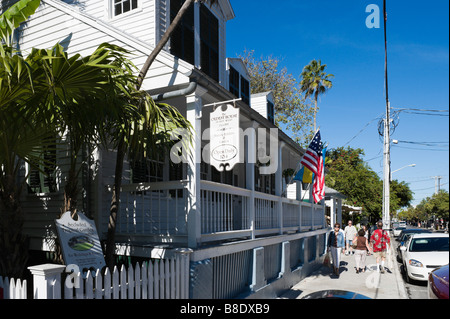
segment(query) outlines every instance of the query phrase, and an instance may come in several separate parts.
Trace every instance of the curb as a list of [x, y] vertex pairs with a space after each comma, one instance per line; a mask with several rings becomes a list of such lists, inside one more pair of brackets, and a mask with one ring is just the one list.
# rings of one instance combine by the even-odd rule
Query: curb
[[394, 252], [392, 241], [393, 241], [393, 237], [391, 235], [391, 240], [389, 257], [394, 269], [394, 273], [396, 278], [397, 285], [399, 293], [399, 299], [409, 299], [407, 294], [405, 285], [403, 279], [403, 277], [399, 269], [398, 264], [396, 260], [395, 251]]

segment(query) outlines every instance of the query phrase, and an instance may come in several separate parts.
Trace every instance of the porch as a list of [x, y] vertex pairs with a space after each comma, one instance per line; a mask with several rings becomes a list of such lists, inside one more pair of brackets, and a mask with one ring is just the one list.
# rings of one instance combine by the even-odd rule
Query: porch
[[176, 181], [126, 185], [122, 187], [121, 203], [116, 232], [117, 242], [136, 245], [155, 246], [166, 245], [174, 247], [184, 247], [197, 248], [209, 244], [260, 238], [278, 235], [299, 233], [314, 230], [326, 228], [324, 205], [315, 204], [300, 200], [305, 191], [300, 191], [301, 183], [294, 184], [298, 188], [296, 199], [292, 199], [205, 180], [200, 180], [200, 198], [197, 203], [192, 200], [196, 197], [189, 193], [189, 181]]

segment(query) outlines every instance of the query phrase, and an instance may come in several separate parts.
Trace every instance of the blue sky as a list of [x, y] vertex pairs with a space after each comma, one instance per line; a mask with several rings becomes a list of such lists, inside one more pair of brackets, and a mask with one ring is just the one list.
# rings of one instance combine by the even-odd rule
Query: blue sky
[[[258, 0], [230, 0], [237, 17], [227, 23], [227, 57], [235, 57], [247, 50], [255, 50], [255, 57], [272, 55], [283, 60], [283, 64], [293, 76], [298, 78], [304, 66], [314, 59], [320, 59], [328, 66], [327, 71], [335, 75], [332, 89], [319, 100], [318, 125], [321, 129], [322, 139], [329, 143], [329, 147], [334, 148], [346, 145], [365, 150], [365, 160], [382, 178], [383, 162], [383, 145], [378, 133], [378, 121], [385, 115], [386, 105], [384, 73], [384, 34], [382, 18], [380, 29], [370, 29], [366, 27], [366, 7], [371, 4], [379, 5], [382, 17], [383, 0], [286, 0], [280, 1]], [[439, 110], [449, 110], [449, 0], [430, 0], [425, 2], [417, 0], [387, 0], [388, 20], [388, 50], [389, 96], [392, 108]], [[401, 112], [397, 127], [391, 138], [404, 142], [425, 143], [432, 146], [407, 143], [393, 145], [391, 151], [391, 169], [394, 171], [407, 165], [417, 164], [394, 173], [392, 178], [409, 183], [415, 197], [413, 205], [417, 204], [424, 198], [432, 195], [435, 190], [435, 176], [442, 176], [441, 189], [449, 190], [449, 122], [448, 113], [433, 113], [446, 116], [434, 116]]]

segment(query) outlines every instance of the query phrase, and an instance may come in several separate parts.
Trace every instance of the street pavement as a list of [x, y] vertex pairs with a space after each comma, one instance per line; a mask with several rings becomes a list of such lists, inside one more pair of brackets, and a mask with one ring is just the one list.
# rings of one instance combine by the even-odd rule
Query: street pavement
[[384, 274], [376, 272], [376, 260], [374, 255], [367, 256], [366, 261], [366, 272], [357, 274], [355, 270], [356, 265], [354, 255], [349, 255], [341, 254], [340, 276], [338, 277], [332, 273], [332, 269], [327, 266], [323, 266], [318, 270], [307, 277], [280, 297], [280, 299], [301, 299], [313, 293], [320, 291], [334, 290], [347, 291], [362, 295], [371, 299], [408, 299], [404, 283], [395, 258], [395, 252], [391, 244], [385, 263], [386, 270]]

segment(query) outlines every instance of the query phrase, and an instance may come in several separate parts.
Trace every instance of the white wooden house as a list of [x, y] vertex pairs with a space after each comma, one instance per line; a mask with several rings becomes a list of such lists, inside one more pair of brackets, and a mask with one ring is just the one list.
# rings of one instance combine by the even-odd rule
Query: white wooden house
[[[271, 92], [250, 96], [249, 75], [241, 60], [226, 58], [226, 23], [236, 17], [229, 0], [195, 2], [164, 50], [160, 53], [145, 78], [143, 86], [155, 99], [176, 106], [192, 124], [196, 134], [187, 164], [173, 164], [169, 158], [153, 158], [154, 165], [128, 158], [124, 166], [123, 188], [117, 232], [117, 254], [148, 258], [170, 256], [174, 248], [191, 248], [191, 298], [231, 298], [243, 294], [258, 296], [274, 294], [284, 289], [304, 276], [320, 262], [325, 250], [326, 225], [324, 203], [318, 205], [302, 200], [301, 185], [297, 184], [294, 191], [286, 192], [286, 183], [282, 175], [285, 169], [296, 168], [304, 151], [273, 124], [274, 108]], [[132, 60], [139, 69], [164, 33], [184, 0], [42, 0], [41, 5], [29, 21], [19, 29], [19, 48], [26, 54], [32, 47], [49, 48], [59, 41], [70, 54], [88, 55], [103, 42], [114, 43], [133, 52]], [[262, 129], [268, 132], [264, 140], [255, 134], [248, 134], [241, 146], [245, 161], [236, 165], [231, 172], [220, 172], [202, 159], [202, 152], [210, 141], [201, 138], [210, 124], [210, 115], [217, 103], [238, 99], [242, 99], [231, 103], [240, 109], [240, 129]], [[43, 176], [35, 176], [22, 200], [26, 216], [25, 231], [31, 237], [30, 250], [51, 250], [51, 233], [62, 202], [62, 184], [64, 180], [64, 153], [57, 153], [57, 160], [61, 166], [59, 176], [53, 180], [54, 187], [49, 188]], [[115, 163], [114, 150], [97, 149], [89, 162], [82, 179], [83, 190], [79, 208], [95, 220], [101, 239], [106, 238]], [[267, 145], [266, 153], [271, 163], [279, 163], [274, 172], [268, 175], [262, 174], [258, 163], [248, 161], [251, 151], [259, 151], [261, 146]], [[277, 141], [275, 150], [269, 149], [270, 129], [275, 130]]]

